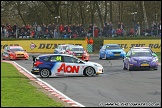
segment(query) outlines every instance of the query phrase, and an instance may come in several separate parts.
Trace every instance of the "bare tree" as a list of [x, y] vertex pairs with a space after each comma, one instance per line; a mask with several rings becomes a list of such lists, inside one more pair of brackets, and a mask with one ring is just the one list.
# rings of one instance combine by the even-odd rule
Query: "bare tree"
[[102, 14], [101, 15], [100, 7], [100, 3], [99, 5], [97, 0], [96, 3], [95, 1], [97, 9], [99, 20], [100, 20], [101, 28], [103, 25]]
[[147, 18], [146, 13], [145, 6], [144, 2], [146, 1], [142, 1], [143, 12], [145, 25], [146, 29], [148, 29], [149, 28]]

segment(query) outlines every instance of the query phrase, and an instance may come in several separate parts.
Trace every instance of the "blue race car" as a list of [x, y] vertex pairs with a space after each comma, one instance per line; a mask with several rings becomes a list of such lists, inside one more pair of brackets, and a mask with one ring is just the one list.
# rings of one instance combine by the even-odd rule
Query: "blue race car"
[[99, 52], [99, 59], [104, 59], [119, 58], [124, 58], [126, 56], [126, 52], [119, 46], [121, 45], [115, 44], [107, 44], [103, 45]]
[[128, 51], [128, 52], [125, 58], [124, 57], [123, 68], [124, 70], [127, 69], [130, 71], [136, 69], [152, 69], [157, 70], [158, 68], [158, 61], [150, 51], [146, 49], [137, 49], [139, 50], [135, 49], [137, 50], [132, 50]]

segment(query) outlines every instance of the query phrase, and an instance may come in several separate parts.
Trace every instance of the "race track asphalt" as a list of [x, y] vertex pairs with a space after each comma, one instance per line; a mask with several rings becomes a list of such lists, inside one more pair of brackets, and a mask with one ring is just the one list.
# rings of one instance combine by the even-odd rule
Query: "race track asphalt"
[[[67, 96], [85, 106], [90, 107], [101, 107], [108, 106], [109, 102], [119, 103], [115, 105], [117, 105], [121, 104], [124, 105], [128, 105], [126, 102], [130, 104], [135, 106], [136, 104], [133, 103], [138, 103], [140, 106], [143, 102], [147, 102], [147, 105], [153, 106], [154, 105], [161, 106], [161, 66], [159, 66], [158, 70], [137, 71], [133, 71], [123, 70], [122, 67], [122, 59], [116, 60], [100, 60], [99, 61], [98, 56], [94, 55], [90, 57], [91, 61], [99, 63], [104, 66], [104, 74], [98, 75], [99, 76], [87, 77], [59, 77], [41, 78], [38, 74], [37, 77], [46, 82]], [[16, 60], [17, 63], [28, 70], [29, 71], [31, 71], [32, 65], [32, 54], [30, 54], [30, 59], [28, 60]], [[121, 102], [125, 102], [125, 104], [124, 104]]]

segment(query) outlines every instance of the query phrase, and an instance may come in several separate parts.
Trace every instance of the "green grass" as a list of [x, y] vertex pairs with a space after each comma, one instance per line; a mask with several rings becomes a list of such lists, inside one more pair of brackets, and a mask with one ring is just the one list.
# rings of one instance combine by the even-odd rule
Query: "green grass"
[[19, 72], [18, 71], [12, 64], [1, 62], [1, 106], [4, 107], [64, 107], [62, 104], [55, 101], [51, 98], [47, 96], [47, 95], [40, 91], [34, 86], [29, 83], [30, 81], [28, 78]]
[[158, 52], [156, 53], [157, 55], [160, 63], [161, 61], [161, 52]]

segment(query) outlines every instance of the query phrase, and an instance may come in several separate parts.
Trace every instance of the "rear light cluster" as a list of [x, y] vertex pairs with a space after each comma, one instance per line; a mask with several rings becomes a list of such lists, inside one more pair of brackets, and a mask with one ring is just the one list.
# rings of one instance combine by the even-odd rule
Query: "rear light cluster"
[[73, 53], [74, 56], [77, 56], [75, 55], [77, 54]]
[[43, 62], [37, 61], [34, 63], [34, 66], [39, 66], [37, 65], [43, 64]]

